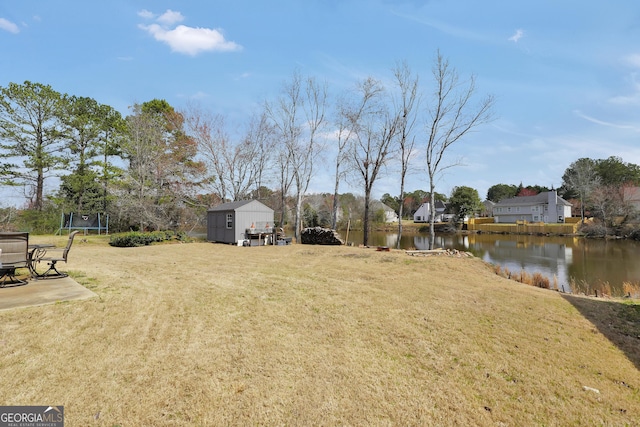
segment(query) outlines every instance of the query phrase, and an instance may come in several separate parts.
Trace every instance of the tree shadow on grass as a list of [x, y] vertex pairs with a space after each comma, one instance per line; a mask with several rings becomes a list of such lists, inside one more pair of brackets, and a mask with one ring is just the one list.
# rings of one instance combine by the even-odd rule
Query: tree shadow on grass
[[636, 300], [635, 304], [609, 300], [601, 300], [579, 296], [563, 294], [563, 298], [569, 302], [603, 334], [611, 342], [624, 352], [628, 359], [640, 370], [640, 304]]

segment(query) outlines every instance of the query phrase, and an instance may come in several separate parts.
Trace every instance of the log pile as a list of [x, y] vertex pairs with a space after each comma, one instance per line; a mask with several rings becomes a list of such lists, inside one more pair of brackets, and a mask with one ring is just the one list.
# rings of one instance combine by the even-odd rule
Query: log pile
[[469, 252], [459, 251], [455, 249], [436, 249], [432, 250], [407, 250], [406, 253], [411, 256], [445, 256], [462, 258], [463, 257], [473, 257], [474, 255]]
[[304, 244], [331, 245], [344, 245], [344, 242], [339, 235], [335, 230], [319, 227], [314, 227], [312, 228], [305, 228], [301, 233], [301, 243]]

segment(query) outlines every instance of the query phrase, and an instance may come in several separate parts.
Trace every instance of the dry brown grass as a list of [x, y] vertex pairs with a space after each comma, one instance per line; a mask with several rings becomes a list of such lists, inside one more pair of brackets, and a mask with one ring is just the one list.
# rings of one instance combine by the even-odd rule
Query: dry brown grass
[[573, 304], [558, 293], [515, 283], [496, 275], [478, 259], [438, 257], [415, 258], [398, 251], [385, 252], [349, 247], [288, 246], [251, 248], [201, 243], [114, 249], [95, 236], [74, 245], [67, 267], [76, 280], [99, 294], [96, 299], [0, 312], [0, 402], [7, 405], [64, 405], [68, 426], [384, 425], [636, 425], [640, 417], [640, 362], [608, 340]]

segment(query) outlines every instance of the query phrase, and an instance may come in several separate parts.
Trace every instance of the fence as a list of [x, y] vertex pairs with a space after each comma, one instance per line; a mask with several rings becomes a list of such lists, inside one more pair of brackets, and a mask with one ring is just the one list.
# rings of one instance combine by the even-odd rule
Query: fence
[[518, 221], [515, 223], [494, 223], [494, 218], [472, 218], [468, 220], [467, 227], [469, 231], [478, 231], [492, 233], [529, 234], [576, 234], [580, 224], [580, 218], [567, 218], [565, 223], [556, 224], [554, 223], [535, 223], [524, 221]]

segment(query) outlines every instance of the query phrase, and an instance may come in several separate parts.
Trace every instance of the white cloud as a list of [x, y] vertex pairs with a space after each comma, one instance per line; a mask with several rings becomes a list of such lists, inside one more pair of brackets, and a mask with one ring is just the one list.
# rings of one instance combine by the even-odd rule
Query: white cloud
[[638, 74], [635, 72], [633, 72], [629, 75], [628, 80], [631, 86], [630, 93], [626, 95], [621, 95], [615, 96], [607, 100], [612, 104], [626, 107], [631, 106], [640, 106], [640, 83], [638, 80]]
[[241, 46], [233, 42], [226, 41], [222, 33], [214, 29], [200, 28], [196, 28], [180, 25], [172, 30], [168, 30], [156, 24], [146, 26], [139, 26], [151, 34], [157, 40], [167, 43], [173, 51], [194, 56], [204, 51], [231, 51], [240, 50]]
[[137, 13], [138, 15], [139, 16], [145, 19], [153, 19], [155, 16], [155, 14], [145, 9], [143, 9]]
[[577, 116], [582, 118], [590, 122], [600, 125], [613, 128], [620, 129], [638, 130], [636, 127], [629, 125], [618, 124], [605, 121], [595, 118], [589, 116], [585, 114], [578, 110], [574, 111]]
[[[144, 25], [140, 24], [139, 28], [143, 29], [153, 36], [157, 40], [163, 42], [169, 45], [172, 51], [193, 56], [205, 51], [216, 51], [221, 52], [242, 50], [241, 46], [233, 42], [225, 40], [224, 36], [220, 30], [180, 25], [172, 29], [171, 26], [184, 20], [184, 16], [179, 12], [168, 10], [156, 19], [159, 24]], [[137, 14], [144, 17], [153, 17], [154, 15], [150, 12], [143, 10]]]
[[638, 68], [640, 68], [640, 54], [635, 53], [637, 54], [631, 54], [626, 56], [624, 59], [625, 62], [633, 67]]
[[202, 91], [198, 91], [191, 95], [181, 95], [181, 97], [193, 100], [200, 100], [210, 98], [210, 95], [207, 93]]
[[3, 18], [0, 18], [0, 29], [16, 34], [20, 32], [19, 27], [14, 23]]
[[515, 34], [508, 39], [510, 41], [512, 41], [516, 43], [524, 36], [524, 31], [521, 29], [517, 29], [519, 30], [516, 30]]
[[158, 17], [157, 21], [163, 25], [170, 26], [182, 21], [186, 18], [179, 12], [173, 11], [168, 9], [165, 13]]
[[474, 40], [483, 42], [489, 41], [492, 39], [484, 34], [461, 27], [459, 27], [440, 21], [431, 20], [412, 15], [395, 12], [391, 12], [396, 16], [433, 28], [441, 32], [461, 39]]

